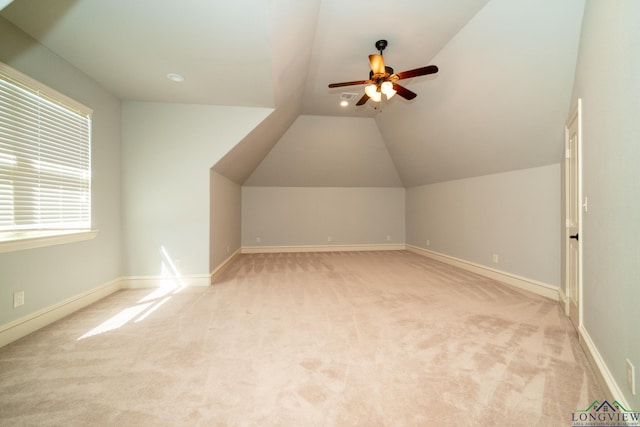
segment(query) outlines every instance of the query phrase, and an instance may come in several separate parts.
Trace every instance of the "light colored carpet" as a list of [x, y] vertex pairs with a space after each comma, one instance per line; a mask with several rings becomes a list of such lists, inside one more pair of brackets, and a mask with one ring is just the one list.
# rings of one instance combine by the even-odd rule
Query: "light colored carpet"
[[241, 255], [212, 288], [124, 290], [0, 350], [0, 425], [123, 426], [570, 426], [572, 413], [604, 397], [578, 343], [576, 334], [557, 303], [405, 251]]

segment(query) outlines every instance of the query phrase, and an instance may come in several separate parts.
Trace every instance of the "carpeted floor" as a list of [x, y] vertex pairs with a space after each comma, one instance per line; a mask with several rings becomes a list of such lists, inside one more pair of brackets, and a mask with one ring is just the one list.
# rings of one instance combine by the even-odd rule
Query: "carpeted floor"
[[577, 341], [577, 336], [558, 303], [405, 251], [382, 252], [318, 253], [241, 255], [215, 284], [209, 288], [171, 288], [121, 291], [54, 324], [0, 349], [0, 425], [6, 426], [425, 426], [570, 426], [572, 413], [604, 397]]

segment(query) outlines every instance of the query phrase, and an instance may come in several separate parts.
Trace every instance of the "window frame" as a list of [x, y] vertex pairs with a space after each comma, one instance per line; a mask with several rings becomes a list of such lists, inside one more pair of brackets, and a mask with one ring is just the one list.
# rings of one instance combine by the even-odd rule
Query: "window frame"
[[96, 238], [97, 230], [92, 229], [93, 224], [92, 217], [92, 208], [93, 202], [91, 172], [93, 168], [91, 157], [92, 148], [91, 144], [92, 136], [92, 117], [93, 110], [15, 69], [4, 63], [0, 62], [0, 70], [1, 78], [30, 92], [44, 102], [51, 102], [75, 113], [88, 118], [88, 131], [89, 197], [88, 207], [89, 211], [89, 226], [85, 228], [68, 228], [0, 231], [0, 253], [22, 250], [81, 241]]

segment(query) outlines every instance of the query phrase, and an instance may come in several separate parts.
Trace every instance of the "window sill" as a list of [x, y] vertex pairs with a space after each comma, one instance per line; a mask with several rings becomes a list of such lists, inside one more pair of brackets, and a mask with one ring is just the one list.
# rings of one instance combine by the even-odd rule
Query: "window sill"
[[13, 237], [0, 241], [0, 253], [11, 252], [69, 243], [93, 239], [97, 236], [98, 230], [84, 230], [82, 231], [62, 231], [54, 232], [26, 233], [19, 236]]

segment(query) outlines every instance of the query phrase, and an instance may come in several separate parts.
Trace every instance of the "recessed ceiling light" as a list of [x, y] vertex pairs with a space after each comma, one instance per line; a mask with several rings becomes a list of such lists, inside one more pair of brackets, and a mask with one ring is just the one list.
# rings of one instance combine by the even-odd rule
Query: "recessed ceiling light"
[[349, 103], [347, 100], [342, 100], [340, 103], [340, 106], [345, 107], [346, 107], [350, 104]]
[[183, 82], [185, 78], [180, 75], [175, 73], [170, 73], [166, 75], [168, 79], [174, 82]]

